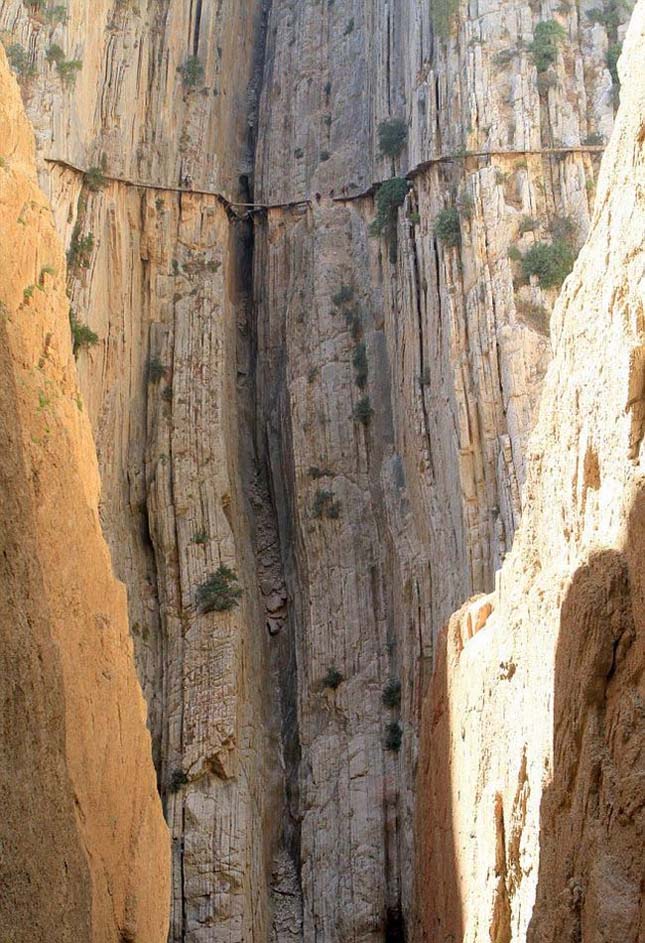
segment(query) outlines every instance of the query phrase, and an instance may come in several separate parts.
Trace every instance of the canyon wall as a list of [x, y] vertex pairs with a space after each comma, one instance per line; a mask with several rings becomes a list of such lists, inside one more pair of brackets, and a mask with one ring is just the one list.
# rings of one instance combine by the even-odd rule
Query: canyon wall
[[[587, 232], [600, 159], [613, 125], [618, 82], [614, 62], [629, 10], [614, 0], [601, 6], [407, 0], [152, 2], [70, 0], [68, 7], [0, 0], [0, 24], [36, 135], [40, 177], [69, 253], [68, 288], [76, 322], [97, 334], [77, 343], [77, 373], [97, 444], [102, 490], [100, 513], [117, 574], [128, 586], [130, 623], [173, 849], [171, 941], [192, 943], [393, 942], [417, 930], [412, 914], [417, 740], [440, 627], [472, 593], [491, 590], [521, 517], [528, 439], [550, 355], [549, 320], [559, 285], [523, 279], [521, 257], [535, 245], [561, 242], [575, 255]], [[200, 589], [221, 564], [232, 568], [243, 594], [234, 609], [205, 613], [197, 602]], [[403, 198], [373, 237], [380, 183], [405, 177]], [[402, 119], [407, 136], [395, 157], [381, 155], [378, 129], [390, 118]], [[436, 235], [442, 210], [453, 221], [450, 239]], [[545, 54], [540, 38], [545, 22], [555, 37]]]
[[478, 941], [641, 940], [643, 935], [642, 854], [644, 825], [642, 733], [645, 701], [643, 599], [645, 480], [643, 473], [645, 294], [645, 87], [645, 3], [636, 8], [620, 62], [621, 108], [600, 176], [591, 233], [551, 319], [555, 355], [548, 371], [535, 430], [528, 443], [524, 517], [493, 594], [475, 599], [452, 618], [440, 644], [430, 694], [425, 705], [419, 779], [418, 899], [422, 916], [417, 939]]
[[[615, 89], [605, 56], [621, 27], [603, 25], [576, 6], [462, 4], [442, 32], [429, 3], [302, 3], [274, 0], [269, 21], [256, 162], [255, 198], [270, 207], [256, 226], [255, 281], [258, 346], [258, 450], [271, 470], [291, 603], [289, 628], [298, 673], [289, 695], [299, 748], [288, 768], [299, 835], [299, 863], [304, 904], [304, 939], [330, 941], [400, 939], [410, 910], [414, 873], [413, 816], [421, 700], [432, 664], [434, 640], [444, 621], [471, 593], [491, 589], [520, 517], [527, 441], [550, 353], [549, 316], [558, 286], [521, 285], [520, 266], [511, 257], [566, 230], [571, 249], [578, 250], [588, 226], [602, 144], [612, 127]], [[379, 204], [378, 184], [395, 176], [407, 177], [408, 196], [379, 239], [368, 234]], [[396, 158], [379, 154], [379, 128], [387, 118], [403, 119], [408, 141]], [[562, 39], [547, 70], [532, 48], [539, 24], [549, 21]], [[449, 244], [437, 237], [436, 226], [442, 208], [456, 215], [458, 232]]]
[[[253, 397], [250, 370], [250, 226], [239, 203], [247, 202], [253, 152], [255, 83], [259, 80], [264, 22], [262, 4], [185, 3], [70, 2], [67, 8], [0, 2], [0, 25], [29, 58], [20, 78], [28, 112], [36, 131], [41, 177], [70, 253], [69, 292], [76, 318], [96, 333], [99, 342], [77, 348], [79, 382], [96, 437], [102, 484], [101, 517], [118, 575], [129, 588], [130, 620], [173, 852], [171, 940], [265, 940], [269, 932], [269, 886], [282, 805], [279, 722], [265, 622], [280, 624], [285, 600], [272, 517], [262, 514], [266, 489], [252, 452]], [[197, 605], [197, 590], [221, 564], [234, 570], [244, 591], [240, 606], [229, 612], [203, 613]]]
[[39, 940], [164, 943], [168, 924], [169, 842], [157, 791], [144, 703], [135, 670], [123, 586], [115, 580], [98, 519], [99, 476], [90, 426], [77, 383], [70, 338], [64, 255], [47, 200], [37, 184], [33, 138], [15, 80], [0, 49], [0, 353], [3, 368], [0, 461], [2, 536], [0, 582], [2, 587], [0, 696], [2, 700], [2, 736], [0, 740], [0, 790], [3, 812], [0, 827], [0, 919], [4, 939], [16, 943]]

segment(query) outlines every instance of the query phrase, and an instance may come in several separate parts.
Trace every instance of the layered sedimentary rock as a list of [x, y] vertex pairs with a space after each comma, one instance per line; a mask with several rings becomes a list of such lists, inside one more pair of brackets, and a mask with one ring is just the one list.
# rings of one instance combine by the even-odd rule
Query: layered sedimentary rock
[[165, 942], [168, 923], [169, 840], [157, 792], [144, 702], [136, 675], [123, 586], [115, 580], [98, 519], [99, 477], [91, 429], [77, 381], [70, 338], [63, 248], [55, 229], [50, 206], [37, 184], [33, 135], [24, 114], [18, 87], [0, 50], [0, 351], [3, 372], [1, 416], [2, 448], [0, 457], [2, 556], [0, 575], [2, 591], [0, 696], [2, 700], [2, 736], [0, 740], [0, 790], [3, 811], [0, 829], [0, 919], [4, 939], [17, 943], [39, 939]]
[[645, 504], [643, 397], [645, 393], [645, 253], [642, 237], [645, 220], [645, 4], [636, 7], [619, 66], [623, 86], [617, 124], [601, 170], [591, 233], [553, 313], [553, 350], [535, 429], [528, 444], [524, 517], [494, 594], [473, 600], [451, 619], [441, 643], [424, 718], [419, 783], [418, 898], [423, 915], [417, 938], [509, 941], [638, 940], [643, 933], [642, 854], [644, 824], [642, 731], [644, 706], [643, 543]]

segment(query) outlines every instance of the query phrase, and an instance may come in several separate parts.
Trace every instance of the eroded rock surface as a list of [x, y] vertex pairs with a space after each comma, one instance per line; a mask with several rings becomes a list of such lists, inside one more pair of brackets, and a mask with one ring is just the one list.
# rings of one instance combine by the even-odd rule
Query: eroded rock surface
[[418, 897], [423, 915], [417, 938], [430, 941], [453, 939], [554, 943], [561, 940], [639, 940], [642, 936], [643, 753], [644, 666], [643, 575], [645, 480], [643, 473], [643, 347], [645, 324], [645, 254], [642, 237], [645, 218], [645, 90], [640, 79], [645, 68], [645, 4], [636, 7], [621, 62], [621, 108], [600, 176], [591, 233], [555, 309], [552, 332], [555, 354], [547, 375], [535, 431], [529, 440], [524, 516], [494, 594], [468, 603], [450, 622], [442, 640], [424, 716], [419, 781]]
[[[71, 0], [66, 19], [13, 0], [0, 0], [0, 27], [24, 50], [23, 95], [36, 132], [41, 176], [71, 256], [70, 293], [76, 315], [98, 333], [99, 344], [77, 352], [80, 381], [96, 438], [103, 489], [101, 517], [119, 575], [129, 587], [130, 620], [173, 848], [171, 941], [193, 943], [383, 943], [412, 933], [417, 734], [440, 626], [473, 592], [489, 592], [520, 520], [529, 435], [550, 355], [549, 319], [559, 286], [523, 281], [517, 255], [561, 235], [575, 254], [587, 233], [601, 154], [613, 126], [617, 80], [612, 63], [629, 15], [626, 6], [504, 4], [372, 0], [229, 2]], [[221, 563], [235, 570], [244, 593], [230, 612], [200, 613], [196, 591]], [[409, 193], [379, 239], [369, 236], [380, 182], [405, 176]], [[394, 159], [379, 154], [379, 126], [390, 117], [403, 120], [407, 142]], [[440, 211], [451, 210], [458, 229], [451, 245], [435, 233]], [[535, 46], [545, 22], [556, 37], [546, 56]]]
[[99, 476], [90, 426], [78, 386], [71, 346], [63, 248], [55, 229], [50, 206], [37, 184], [33, 135], [24, 114], [18, 87], [0, 50], [0, 353], [3, 376], [0, 411], [2, 436], [0, 456], [2, 555], [0, 569], [0, 599], [2, 734], [0, 738], [0, 791], [3, 809], [0, 826], [0, 919], [3, 937], [12, 943], [30, 943], [35, 940], [165, 941], [168, 923], [169, 841], [157, 791], [144, 702], [136, 675], [123, 586], [116, 581], [98, 519]]
[[[412, 825], [421, 698], [431, 670], [434, 640], [444, 620], [474, 592], [491, 590], [521, 515], [527, 441], [550, 353], [549, 316], [558, 288], [522, 283], [509, 249], [522, 254], [564, 225], [576, 250], [587, 231], [602, 143], [613, 127], [614, 89], [605, 54], [623, 26], [605, 27], [573, 6], [554, 11], [515, 3], [461, 5], [443, 36], [432, 25], [432, 4], [373, 2], [318, 4], [274, 0], [270, 14], [256, 161], [256, 195], [272, 207], [256, 228], [255, 284], [258, 332], [259, 442], [270, 468], [280, 522], [298, 673], [296, 703], [301, 753], [290, 775], [297, 785], [305, 940], [382, 940], [402, 932], [399, 914], [409, 918], [413, 878]], [[380, 240], [369, 237], [377, 183], [403, 175], [411, 185], [405, 203]], [[408, 143], [393, 160], [379, 156], [378, 128], [388, 118], [403, 119]], [[559, 39], [549, 67], [539, 72], [531, 45], [542, 23], [553, 20]], [[451, 246], [436, 236], [436, 222], [445, 208], [456, 213], [457, 233]], [[401, 684], [401, 706], [382, 703], [390, 680]], [[344, 676], [336, 689], [324, 687], [330, 667]], [[390, 749], [402, 732], [401, 750]]]

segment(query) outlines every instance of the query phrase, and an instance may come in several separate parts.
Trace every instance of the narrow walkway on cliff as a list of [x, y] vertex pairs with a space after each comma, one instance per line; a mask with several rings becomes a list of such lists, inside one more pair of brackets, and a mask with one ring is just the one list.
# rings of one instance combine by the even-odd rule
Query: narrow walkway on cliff
[[[246, 218], [253, 213], [276, 209], [288, 209], [313, 205], [314, 199], [305, 199], [273, 204], [234, 202], [229, 200], [221, 193], [188, 185], [182, 186], [170, 186], [148, 182], [136, 181], [102, 172], [102, 178], [107, 182], [114, 182], [138, 189], [215, 197], [227, 211], [239, 219]], [[483, 160], [494, 157], [556, 156], [571, 153], [604, 153], [605, 145], [581, 145], [517, 150], [504, 150], [470, 151], [464, 153], [434, 157], [417, 165], [405, 174], [406, 179], [413, 180], [433, 165], [474, 159]], [[384, 181], [376, 181], [368, 189], [352, 195], [330, 196], [332, 202], [343, 203], [362, 199], [373, 194]], [[45, 157], [45, 162], [63, 167], [85, 177], [90, 171], [61, 158]], [[247, 211], [240, 215], [234, 211], [239, 208]], [[315, 195], [320, 200], [320, 193]]]

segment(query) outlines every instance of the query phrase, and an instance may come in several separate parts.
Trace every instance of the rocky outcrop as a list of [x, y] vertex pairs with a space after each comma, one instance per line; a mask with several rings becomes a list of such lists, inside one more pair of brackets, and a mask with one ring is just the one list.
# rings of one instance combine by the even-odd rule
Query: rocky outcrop
[[552, 323], [554, 354], [528, 450], [524, 517], [493, 594], [473, 600], [451, 619], [439, 649], [429, 698], [425, 704], [419, 782], [418, 898], [423, 916], [417, 938], [430, 941], [453, 939], [552, 943], [557, 940], [638, 940], [642, 934], [643, 757], [642, 750], [644, 638], [642, 610], [645, 479], [643, 472], [643, 356], [645, 296], [645, 254], [642, 237], [645, 215], [645, 91], [640, 80], [645, 66], [645, 4], [636, 7], [619, 66], [623, 86], [617, 124], [604, 158], [590, 236], [556, 306]]
[[0, 50], [0, 355], [2, 359], [0, 479], [2, 483], [0, 593], [2, 735], [0, 739], [0, 790], [3, 812], [0, 827], [0, 920], [5, 938], [18, 943], [44, 939], [164, 943], [168, 924], [169, 842], [157, 792], [143, 697], [136, 676], [123, 586], [115, 580], [98, 519], [99, 479], [94, 446], [72, 356], [63, 251], [47, 200], [36, 182], [33, 135], [24, 114], [18, 88]]

